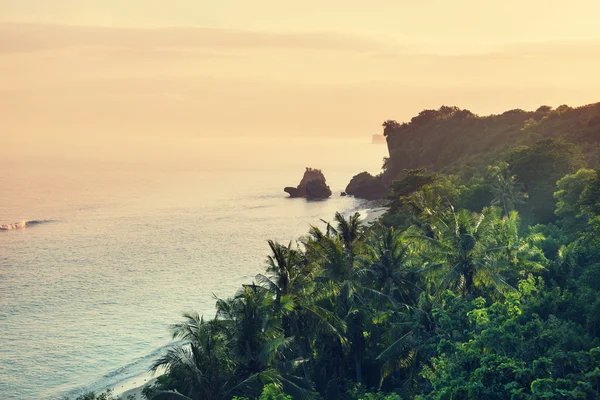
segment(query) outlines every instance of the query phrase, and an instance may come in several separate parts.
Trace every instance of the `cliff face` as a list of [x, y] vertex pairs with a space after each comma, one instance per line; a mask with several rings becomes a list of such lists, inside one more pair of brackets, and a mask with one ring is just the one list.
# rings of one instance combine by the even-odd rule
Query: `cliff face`
[[361, 198], [369, 200], [374, 200], [379, 199], [385, 196], [388, 191], [382, 181], [382, 177], [380, 176], [375, 177], [367, 172], [363, 172], [354, 176], [346, 188], [345, 192], [358, 198]]
[[581, 146], [591, 167], [598, 165], [598, 157], [600, 153], [600, 103], [590, 105], [576, 108], [561, 106], [554, 110], [547, 106], [542, 106], [535, 111], [511, 110], [499, 115], [493, 115], [480, 117], [467, 110], [462, 110], [456, 107], [442, 107], [438, 110], [425, 110], [409, 122], [400, 124], [395, 121], [387, 121], [383, 124], [390, 155], [383, 179], [386, 185], [399, 178], [404, 170], [425, 167], [432, 171], [455, 172], [466, 166], [478, 167], [491, 163], [496, 158], [521, 145], [530, 145], [544, 138], [562, 137]]
[[600, 103], [574, 108], [564, 105], [554, 109], [548, 106], [541, 106], [536, 111], [510, 110], [498, 115], [478, 116], [469, 111], [454, 107], [443, 106], [437, 110], [424, 110], [407, 123], [401, 123], [391, 120], [385, 121], [383, 125], [390, 156], [384, 163], [384, 174], [373, 177], [365, 172], [353, 177], [346, 190], [350, 194], [363, 198], [371, 199], [384, 197], [389, 186], [394, 181], [402, 178], [404, 171], [410, 169], [427, 168], [430, 172], [457, 173], [464, 169], [476, 168], [491, 164], [519, 146], [529, 146], [543, 139], [561, 137], [580, 146], [585, 156], [589, 167], [594, 168], [600, 165]]
[[326, 184], [326, 180], [321, 170], [310, 168], [307, 167], [302, 179], [297, 187], [287, 187], [283, 189], [292, 197], [321, 198], [326, 198], [330, 197], [332, 193], [330, 189]]

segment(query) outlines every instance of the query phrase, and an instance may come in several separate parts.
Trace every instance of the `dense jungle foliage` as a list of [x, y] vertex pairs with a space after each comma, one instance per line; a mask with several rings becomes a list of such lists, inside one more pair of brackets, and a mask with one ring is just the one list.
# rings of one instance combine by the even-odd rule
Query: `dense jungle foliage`
[[[456, 143], [435, 136], [410, 145], [433, 149], [431, 158], [450, 167], [459, 158], [472, 160], [471, 168], [457, 168], [454, 175], [409, 168], [389, 187], [388, 211], [378, 223], [368, 226], [362, 223], [358, 214], [348, 217], [337, 214], [332, 222], [313, 227], [303, 239], [287, 244], [268, 242], [271, 253], [266, 260], [266, 271], [229, 298], [216, 300], [216, 317], [207, 318], [191, 313], [172, 329], [176, 343], [153, 367], [167, 370], [144, 394], [149, 399], [397, 399], [596, 399], [600, 397], [600, 170], [586, 168], [597, 165], [592, 158], [600, 124], [572, 125], [562, 116], [599, 109], [597, 104], [589, 109], [540, 109], [534, 113], [516, 111], [481, 119], [457, 108], [448, 111], [456, 121], [456, 130], [445, 135], [465, 138]], [[551, 129], [564, 129], [567, 134], [522, 144], [511, 136], [512, 147], [495, 147], [496, 137], [485, 136], [491, 120], [503, 122], [494, 132], [506, 135], [525, 123], [529, 140]], [[386, 128], [390, 144], [414, 124], [438, 124], [427, 112], [409, 124]], [[476, 146], [497, 156], [478, 159], [468, 157]], [[476, 123], [465, 131], [462, 121], [476, 119]], [[398, 143], [392, 151], [409, 153]], [[473, 140], [472, 133], [477, 132], [486, 140]]]
[[[548, 106], [541, 106], [534, 113], [516, 109], [505, 112], [499, 115], [479, 116], [457, 107], [442, 106], [437, 110], [425, 110], [404, 124], [389, 119], [383, 123], [383, 132], [386, 138], [390, 155], [384, 159], [383, 172], [376, 176], [363, 172], [353, 177], [346, 190], [348, 194], [367, 199], [381, 199], [395, 180], [403, 179], [407, 170], [426, 168], [432, 172], [456, 175], [463, 182], [490, 164], [499, 164], [504, 161], [514, 161], [513, 173], [519, 176], [528, 193], [536, 197], [540, 188], [530, 188], [529, 185], [535, 185], [535, 176], [520, 174], [533, 162], [542, 169], [542, 160], [533, 160], [534, 154], [527, 154], [527, 147], [548, 138], [548, 143], [556, 143], [552, 139], [559, 139], [578, 146], [583, 151], [579, 158], [573, 158], [557, 149], [556, 157], [565, 156], [559, 162], [565, 161], [594, 168], [600, 166], [600, 103], [575, 108], [564, 105], [554, 110]], [[508, 158], [519, 146], [526, 152], [511, 157], [530, 157], [519, 162]], [[542, 199], [537, 203], [533, 201], [529, 203], [531, 207], [550, 205]], [[539, 210], [542, 217], [552, 216], [553, 209]], [[546, 160], [545, 165], [558, 168], [565, 168], [560, 164], [553, 165], [554, 160]], [[545, 188], [545, 199], [551, 198], [554, 181], [551, 188]]]
[[479, 116], [457, 107], [442, 106], [439, 110], [424, 110], [407, 123], [399, 123], [393, 120], [384, 121], [383, 126], [390, 153], [384, 179], [390, 181], [398, 178], [404, 170], [425, 167], [436, 172], [453, 173], [465, 173], [502, 159], [517, 146], [529, 146], [544, 139], [562, 138], [583, 148], [590, 167], [597, 167], [600, 154], [600, 103], [575, 108], [563, 105], [553, 110], [550, 106], [542, 106], [532, 112], [517, 109], [508, 111], [498, 115]]

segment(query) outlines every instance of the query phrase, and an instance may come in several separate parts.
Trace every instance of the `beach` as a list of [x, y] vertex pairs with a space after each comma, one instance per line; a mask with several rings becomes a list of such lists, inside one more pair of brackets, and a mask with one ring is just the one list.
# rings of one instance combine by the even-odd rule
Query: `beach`
[[156, 375], [149, 373], [144, 373], [120, 383], [114, 387], [111, 388], [114, 395], [119, 397], [120, 399], [125, 400], [131, 399], [138, 400], [145, 399], [142, 395], [142, 391], [144, 387], [152, 384], [156, 379]]
[[360, 212], [364, 224], [370, 225], [378, 221], [388, 209], [387, 207], [377, 207], [375, 208], [367, 209]]

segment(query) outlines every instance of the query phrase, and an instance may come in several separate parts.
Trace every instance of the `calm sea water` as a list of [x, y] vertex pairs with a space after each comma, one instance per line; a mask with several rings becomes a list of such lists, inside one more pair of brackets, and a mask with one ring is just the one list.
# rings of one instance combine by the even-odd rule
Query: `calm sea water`
[[[214, 315], [214, 294], [222, 297], [232, 295], [242, 283], [249, 282], [263, 270], [268, 249], [267, 238], [287, 242], [306, 233], [310, 224], [319, 224], [319, 218], [331, 219], [336, 210], [350, 212], [370, 206], [362, 201], [339, 195], [353, 174], [366, 170], [377, 173], [386, 149], [363, 141], [272, 141], [203, 140], [180, 144], [165, 155], [155, 148], [126, 157], [121, 153], [89, 150], [58, 156], [40, 153], [4, 157], [0, 174], [0, 225], [26, 220], [46, 221], [24, 229], [0, 232], [0, 399], [53, 399], [90, 389], [100, 390], [144, 371], [170, 341], [168, 325], [178, 321], [182, 312], [195, 310], [208, 316]], [[287, 198], [282, 187], [298, 184], [305, 166], [322, 168], [335, 195], [330, 200], [313, 202]]]

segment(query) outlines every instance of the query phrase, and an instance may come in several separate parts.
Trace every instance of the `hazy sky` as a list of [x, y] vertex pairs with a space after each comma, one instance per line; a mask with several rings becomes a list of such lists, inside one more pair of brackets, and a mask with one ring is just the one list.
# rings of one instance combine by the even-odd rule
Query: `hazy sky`
[[502, 1], [474, 0], [297, 1], [101, 0], [0, 0], [0, 120], [0, 138], [12, 142], [28, 139], [82, 138], [104, 136], [190, 135], [194, 136], [229, 135], [369, 135], [379, 131], [383, 119], [405, 120], [424, 108], [454, 105], [484, 114], [515, 108], [533, 109], [540, 105], [581, 104], [600, 101], [600, 3], [596, 0], [506, 0]]
[[278, 32], [287, 31], [336, 31], [346, 33], [376, 33], [400, 39], [445, 43], [460, 41], [468, 48], [475, 43], [493, 42], [498, 43], [526, 41], [600, 39], [597, 17], [600, 13], [600, 3], [596, 0], [505, 0], [501, 1], [483, 0], [376, 0], [369, 2], [362, 0], [305, 0], [301, 1], [261, 0], [227, 0], [213, 1], [191, 0], [0, 0], [4, 19], [89, 25], [130, 26], [199, 26], [274, 31]]

